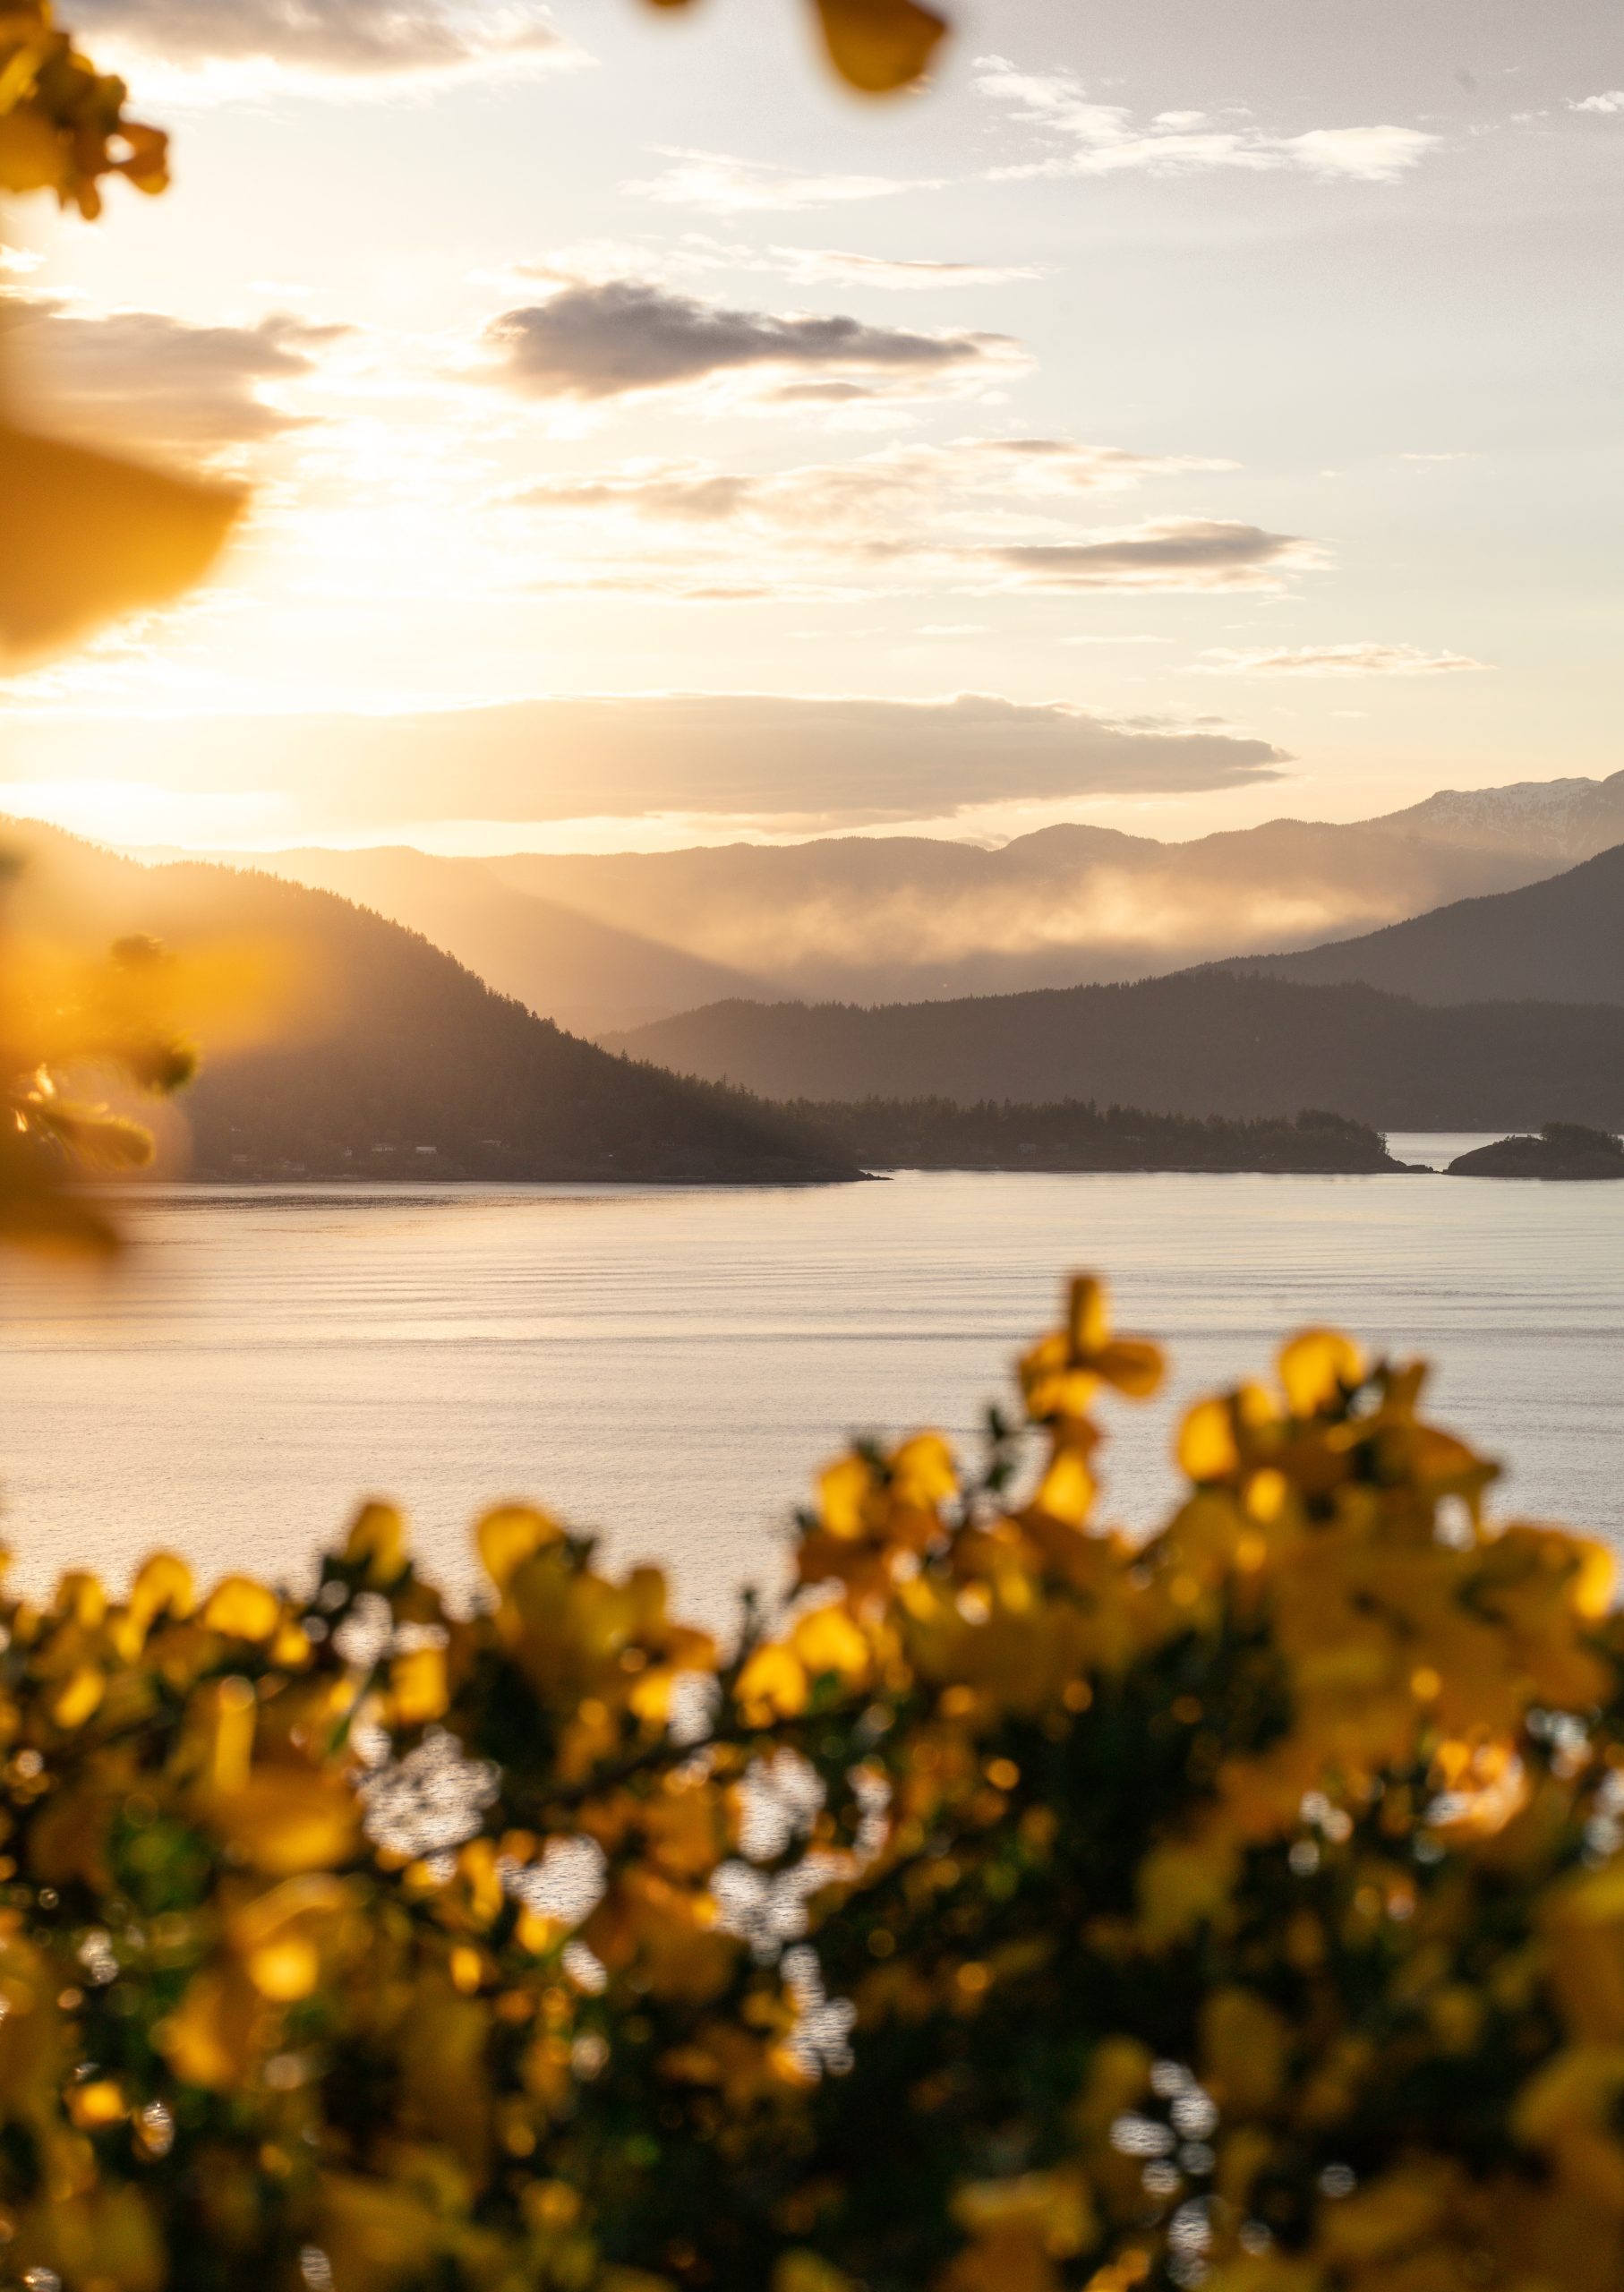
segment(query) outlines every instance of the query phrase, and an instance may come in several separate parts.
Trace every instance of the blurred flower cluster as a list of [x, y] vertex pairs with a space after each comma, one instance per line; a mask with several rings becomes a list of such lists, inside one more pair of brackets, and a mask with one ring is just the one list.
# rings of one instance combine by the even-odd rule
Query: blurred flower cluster
[[217, 1050], [286, 1031], [320, 991], [318, 975], [292, 951], [269, 941], [213, 939], [171, 950], [141, 935], [90, 945], [84, 918], [52, 875], [47, 851], [41, 885], [34, 884], [29, 858], [0, 845], [0, 1245], [106, 1257], [122, 1245], [115, 1202], [98, 1183], [149, 1167], [154, 1159], [154, 1137], [136, 1115], [183, 1088], [197, 1071], [196, 1040], [204, 1035]]
[[96, 1069], [143, 1093], [167, 1095], [191, 1079], [196, 1056], [174, 1020], [178, 966], [149, 939], [126, 939], [100, 957], [23, 942], [7, 929], [0, 909], [0, 1243], [106, 1253], [117, 1246], [118, 1234], [104, 1206], [82, 1188], [82, 1177], [139, 1168], [150, 1160], [154, 1143], [148, 1131], [124, 1114], [81, 1094], [81, 1077]]
[[132, 121], [124, 109], [128, 92], [122, 79], [99, 73], [55, 21], [50, 0], [5, 0], [0, 6], [0, 190], [16, 193], [47, 190], [91, 220], [101, 213], [101, 180], [117, 173], [144, 192], [156, 193], [167, 187], [167, 138], [161, 130]]
[[1159, 1532], [1137, 1541], [1093, 1519], [1098, 1400], [1155, 1389], [1155, 1348], [1111, 1336], [1099, 1285], [1077, 1282], [1062, 1327], [1025, 1358], [1020, 1421], [994, 1415], [973, 1473], [933, 1433], [834, 1464], [800, 1526], [795, 1587], [772, 1628], [749, 1601], [730, 1648], [672, 1620], [660, 1572], [603, 1573], [589, 1542], [518, 1506], [479, 1523], [483, 1595], [458, 1613], [415, 1570], [397, 1515], [370, 1505], [306, 1594], [232, 1577], [201, 1593], [177, 1559], [150, 1560], [122, 1598], [72, 1571], [47, 1603], [6, 1602], [0, 1695], [0, 2274], [49, 2292], [335, 2287], [341, 2292], [770, 2287], [773, 2292], [1115, 2292], [1206, 2284], [1214, 2292], [1610, 2292], [1624, 2274], [1624, 1638], [1603, 1550], [1557, 1529], [1484, 1524], [1488, 1467], [1418, 1413], [1422, 1377], [1316, 1331], [1286, 1345], [1278, 1377], [1197, 1406], [1179, 1437], [1188, 1491]]

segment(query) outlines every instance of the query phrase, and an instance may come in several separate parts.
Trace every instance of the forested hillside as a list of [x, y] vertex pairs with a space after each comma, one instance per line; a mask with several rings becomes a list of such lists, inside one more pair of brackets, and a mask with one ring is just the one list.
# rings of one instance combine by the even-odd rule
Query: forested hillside
[[618, 1046], [687, 1074], [729, 1081], [776, 1099], [948, 1098], [967, 1105], [1004, 1099], [1045, 1104], [1070, 1096], [1164, 1113], [1251, 1118], [1320, 1106], [1381, 1128], [1515, 1129], [1563, 1118], [1617, 1128], [1624, 1119], [1624, 1007], [1523, 1003], [1432, 1007], [1360, 985], [1313, 986], [1209, 970], [1132, 984], [879, 1007], [727, 1002], [618, 1038]]
[[856, 1174], [790, 1119], [745, 1098], [607, 1055], [499, 995], [423, 938], [339, 898], [263, 875], [201, 862], [146, 868], [30, 825], [0, 824], [0, 843], [30, 855], [16, 902], [23, 924], [47, 920], [92, 945], [139, 931], [177, 949], [225, 940], [278, 950], [295, 979], [291, 1022], [272, 1040], [205, 1052], [201, 1074], [184, 1099], [194, 1176], [247, 1179], [282, 1176], [713, 1179], [746, 1182], [822, 1180]]
[[[655, 1067], [611, 1056], [498, 995], [424, 939], [332, 896], [255, 877], [229, 888], [253, 920], [297, 933], [331, 984], [331, 1024], [312, 1040], [259, 1048], [207, 1065], [185, 1102], [194, 1137], [196, 1175], [263, 1176], [288, 1170], [316, 1176], [795, 1181], [855, 1175], [791, 1121], [732, 1090], [680, 1080]], [[221, 886], [206, 879], [195, 890], [210, 902]], [[177, 870], [208, 879], [221, 870]]]

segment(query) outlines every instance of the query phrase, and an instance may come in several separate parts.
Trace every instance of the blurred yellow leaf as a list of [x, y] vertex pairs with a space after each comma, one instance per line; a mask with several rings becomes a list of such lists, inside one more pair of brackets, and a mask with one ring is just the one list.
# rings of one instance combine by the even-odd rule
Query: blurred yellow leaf
[[15, 663], [79, 638], [104, 620], [169, 603], [207, 574], [243, 509], [245, 497], [238, 488], [175, 475], [21, 429], [0, 417], [0, 500], [5, 504], [5, 543], [0, 553], [0, 655]]

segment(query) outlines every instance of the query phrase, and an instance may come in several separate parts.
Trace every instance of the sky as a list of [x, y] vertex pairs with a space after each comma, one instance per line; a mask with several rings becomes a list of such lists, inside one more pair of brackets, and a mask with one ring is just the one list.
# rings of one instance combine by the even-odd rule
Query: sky
[[805, 0], [713, 0], [682, 10], [585, 0], [82, 0], [62, 13], [175, 138], [175, 188], [160, 201], [115, 196], [94, 227], [12, 202], [4, 287], [12, 363], [59, 425], [253, 482], [252, 513], [216, 581], [180, 609], [110, 631], [80, 655], [0, 678], [0, 806], [114, 840], [218, 848], [400, 841], [442, 851], [620, 849], [897, 829], [994, 841], [1064, 818], [1176, 839], [1278, 817], [1365, 818], [1452, 788], [1619, 769], [1620, 234], [1624, 204], [1624, 15], [1603, 0], [946, 0], [954, 30], [927, 87], [881, 103], [838, 89], [817, 54]]

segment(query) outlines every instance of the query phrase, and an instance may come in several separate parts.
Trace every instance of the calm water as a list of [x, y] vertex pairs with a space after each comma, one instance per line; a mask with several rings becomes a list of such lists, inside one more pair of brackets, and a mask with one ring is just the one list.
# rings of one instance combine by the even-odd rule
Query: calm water
[[[0, 1471], [7, 1536], [30, 1584], [71, 1563], [115, 1572], [161, 1541], [202, 1564], [295, 1573], [363, 1492], [394, 1494], [414, 1513], [419, 1543], [448, 1573], [462, 1573], [468, 1518], [485, 1501], [526, 1492], [603, 1530], [616, 1557], [658, 1556], [672, 1566], [688, 1604], [719, 1615], [736, 1580], [774, 1574], [789, 1507], [846, 1432], [935, 1422], [968, 1433], [1016, 1347], [1049, 1320], [1064, 1269], [1096, 1266], [1114, 1277], [1122, 1323], [1170, 1342], [1179, 1398], [1266, 1364], [1279, 1332], [1331, 1315], [1370, 1341], [1435, 1356], [1439, 1413], [1516, 1464], [1504, 1501], [1624, 1536], [1624, 1188], [1437, 1179], [944, 1174], [845, 1188], [782, 1192], [559, 1188], [165, 1193], [137, 1212], [141, 1244], [115, 1282], [0, 1271]], [[1168, 1407], [1118, 1412], [1109, 1459], [1114, 1508], [1145, 1521], [1167, 1489]], [[1466, 1141], [1394, 1140], [1402, 1159], [1442, 1160]]]

